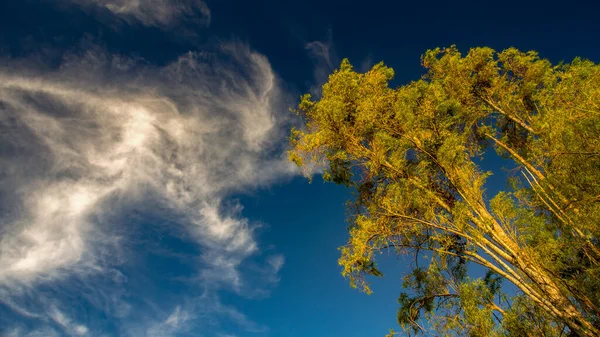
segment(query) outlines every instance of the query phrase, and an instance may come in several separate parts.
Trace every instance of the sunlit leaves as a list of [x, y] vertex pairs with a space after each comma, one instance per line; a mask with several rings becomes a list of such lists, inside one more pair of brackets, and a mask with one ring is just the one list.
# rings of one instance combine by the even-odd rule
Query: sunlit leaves
[[[600, 66], [578, 58], [571, 63], [553, 66], [534, 52], [523, 53], [513, 48], [498, 53], [489, 48], [473, 48], [464, 56], [453, 47], [426, 51], [421, 62], [429, 71], [422, 79], [397, 88], [387, 85], [395, 73], [381, 62], [365, 73], [357, 73], [346, 59], [329, 78], [318, 101], [303, 95], [298, 111], [306, 121], [304, 130], [292, 130], [290, 159], [305, 168], [321, 166], [326, 180], [355, 187], [357, 192], [352, 207], [349, 242], [341, 250], [340, 265], [353, 286], [370, 293], [367, 275], [382, 276], [374, 261], [379, 253], [392, 250], [413, 258], [400, 300], [399, 322], [410, 334], [432, 329], [445, 336], [529, 335], [531, 327], [548, 336], [568, 331], [585, 337], [600, 333], [600, 268]], [[485, 183], [492, 173], [482, 171], [477, 164], [478, 159], [489, 158], [491, 150], [497, 152], [518, 167], [511, 175], [511, 190], [486, 196]], [[515, 299], [502, 293], [501, 280], [509, 280], [518, 291]], [[467, 272], [476, 263], [489, 270], [484, 278], [473, 277]], [[518, 323], [525, 317], [531, 321], [526, 324]]]

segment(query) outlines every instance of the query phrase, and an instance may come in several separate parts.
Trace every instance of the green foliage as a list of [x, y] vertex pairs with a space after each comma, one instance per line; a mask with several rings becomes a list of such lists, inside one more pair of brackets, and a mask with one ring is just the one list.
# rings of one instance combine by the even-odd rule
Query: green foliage
[[[380, 251], [393, 249], [400, 255], [414, 256], [399, 299], [398, 322], [407, 334], [426, 334], [426, 330], [442, 336], [559, 336], [567, 333], [577, 336], [600, 336], [600, 98], [600, 66], [583, 59], [555, 66], [534, 52], [523, 53], [513, 48], [498, 53], [489, 48], [473, 48], [464, 56], [453, 46], [449, 48], [429, 50], [422, 56], [422, 63], [429, 71], [422, 79], [397, 88], [389, 88], [394, 71], [381, 62], [365, 73], [356, 72], [347, 59], [331, 74], [318, 101], [307, 95], [302, 96], [297, 112], [305, 118], [306, 126], [301, 130], [292, 130], [290, 159], [310, 173], [316, 167], [322, 167], [324, 180], [357, 188], [353, 203], [349, 241], [341, 250], [340, 266], [351, 285], [370, 293], [367, 275], [381, 276], [375, 261]], [[476, 163], [490, 154], [490, 150], [513, 162], [520, 168], [510, 178], [510, 189], [488, 198], [484, 189], [485, 180], [493, 173], [482, 171]], [[488, 271], [484, 278], [470, 278], [468, 270], [477, 264]], [[504, 293], [501, 284], [518, 290], [510, 296]]]

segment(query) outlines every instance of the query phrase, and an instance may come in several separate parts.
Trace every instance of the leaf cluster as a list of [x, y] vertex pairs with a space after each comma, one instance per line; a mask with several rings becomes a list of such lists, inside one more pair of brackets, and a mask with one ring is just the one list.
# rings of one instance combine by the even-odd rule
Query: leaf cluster
[[[322, 167], [325, 180], [354, 187], [356, 194], [351, 206], [349, 241], [341, 250], [342, 274], [350, 279], [350, 284], [370, 293], [367, 275], [381, 276], [375, 257], [386, 249], [412, 258], [399, 301], [398, 322], [410, 333], [423, 333], [428, 329], [447, 336], [529, 335], [559, 335], [566, 332], [582, 336], [592, 336], [600, 331], [600, 66], [583, 59], [555, 66], [534, 52], [521, 52], [513, 48], [498, 52], [488, 48], [473, 48], [464, 56], [453, 46], [449, 48], [429, 50], [422, 57], [422, 64], [429, 72], [421, 79], [396, 88], [388, 86], [395, 72], [381, 62], [365, 73], [356, 72], [347, 59], [331, 74], [318, 101], [307, 95], [302, 96], [298, 109], [305, 122], [303, 130], [292, 130], [290, 159], [310, 173], [316, 167]], [[483, 171], [476, 163], [494, 157], [493, 151], [517, 167], [510, 178], [511, 187], [493, 196], [487, 196], [484, 185], [493, 172]], [[488, 271], [484, 278], [471, 277], [469, 271], [476, 265]], [[502, 281], [518, 289], [508, 295], [500, 285]]]

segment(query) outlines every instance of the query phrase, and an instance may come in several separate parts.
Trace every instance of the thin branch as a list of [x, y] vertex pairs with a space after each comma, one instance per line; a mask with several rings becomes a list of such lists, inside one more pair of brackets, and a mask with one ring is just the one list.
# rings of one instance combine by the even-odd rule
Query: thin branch
[[533, 128], [532, 128], [523, 121], [515, 116], [505, 111], [498, 105], [493, 102], [490, 98], [485, 96], [480, 93], [480, 98], [486, 103], [499, 113], [505, 116], [516, 123], [522, 127], [526, 130], [533, 134], [537, 134]]

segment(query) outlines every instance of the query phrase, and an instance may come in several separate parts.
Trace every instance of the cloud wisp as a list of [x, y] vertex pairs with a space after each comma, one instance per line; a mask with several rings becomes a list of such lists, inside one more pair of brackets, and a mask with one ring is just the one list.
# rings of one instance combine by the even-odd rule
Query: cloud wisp
[[184, 18], [192, 18], [202, 24], [209, 26], [211, 19], [211, 12], [206, 3], [201, 0], [69, 0], [71, 2], [85, 6], [95, 6], [106, 9], [118, 16], [128, 19], [134, 19], [147, 26], [152, 26], [165, 27], [175, 23]]
[[314, 65], [313, 74], [315, 83], [310, 90], [312, 94], [318, 97], [321, 95], [321, 86], [326, 83], [329, 75], [339, 64], [341, 60], [337, 55], [333, 41], [333, 34], [331, 30], [328, 30], [326, 39], [321, 41], [317, 40], [305, 43], [305, 49], [312, 60]]
[[177, 306], [173, 311], [164, 321], [153, 324], [148, 327], [145, 332], [145, 335], [149, 337], [164, 337], [175, 336], [179, 332], [187, 328], [187, 322], [191, 319], [190, 314], [186, 311]]
[[[120, 285], [130, 282], [121, 269], [129, 257], [127, 250], [138, 233], [125, 222], [115, 220], [131, 207], [164, 217], [153, 225], [172, 230], [199, 247], [196, 262], [196, 279], [205, 296], [212, 296], [222, 288], [241, 293], [248, 287], [239, 267], [244, 261], [260, 252], [253, 225], [240, 215], [241, 205], [225, 201], [229, 195], [267, 185], [294, 173], [295, 169], [282, 157], [280, 146], [287, 120], [286, 97], [267, 59], [240, 42], [221, 45], [218, 53], [188, 53], [165, 67], [158, 68], [92, 49], [82, 56], [68, 58], [58, 70], [24, 70], [23, 62], [5, 61], [6, 66], [0, 69], [0, 238], [0, 303], [34, 317], [42, 317], [70, 335], [86, 335], [91, 328], [76, 318], [71, 319], [51, 300], [42, 304], [44, 311], [29, 310], [32, 306], [20, 306], [17, 295], [32, 298], [36, 288], [84, 278], [88, 280], [98, 277]], [[109, 314], [121, 318], [129, 316], [128, 302], [114, 297], [114, 291], [95, 290]], [[151, 331], [172, 331], [188, 325], [194, 314], [177, 307], [174, 312]], [[280, 255], [265, 257], [265, 282], [274, 283], [284, 260]]]

